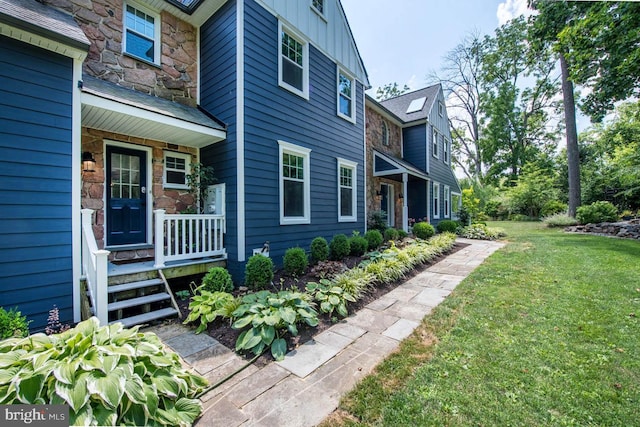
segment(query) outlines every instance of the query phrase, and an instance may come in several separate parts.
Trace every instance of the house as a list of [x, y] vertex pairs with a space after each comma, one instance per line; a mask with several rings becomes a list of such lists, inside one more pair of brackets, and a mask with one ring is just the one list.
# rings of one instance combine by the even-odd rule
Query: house
[[[4, 193], [1, 223], [0, 298], [6, 306], [17, 306], [33, 321], [32, 329], [42, 329], [52, 305], [59, 307], [62, 322], [79, 321], [88, 308], [82, 307], [85, 285], [93, 311], [103, 322], [119, 320], [132, 325], [176, 312], [166, 278], [206, 271], [211, 265], [225, 265], [241, 283], [246, 259], [269, 241], [270, 255], [278, 265], [287, 247], [307, 246], [314, 237], [365, 230], [364, 88], [368, 87], [367, 76], [339, 0], [316, 0], [288, 2], [269, 0], [97, 0], [81, 2], [68, 0], [0, 0], [1, 58], [6, 65], [0, 91], [12, 95], [0, 101], [0, 119], [4, 123], [0, 145], [0, 190]], [[207, 189], [206, 200], [197, 200], [188, 178], [200, 165], [213, 167], [217, 181]], [[58, 68], [47, 65], [55, 61], [63, 63]], [[55, 69], [61, 76], [49, 77]]]
[[367, 196], [369, 212], [381, 210], [386, 213], [389, 226], [406, 230], [413, 222], [425, 220], [434, 225], [444, 219], [455, 219], [455, 213], [461, 201], [461, 190], [451, 166], [451, 138], [448, 118], [442, 88], [438, 84], [379, 102], [367, 95], [366, 102], [367, 136]]

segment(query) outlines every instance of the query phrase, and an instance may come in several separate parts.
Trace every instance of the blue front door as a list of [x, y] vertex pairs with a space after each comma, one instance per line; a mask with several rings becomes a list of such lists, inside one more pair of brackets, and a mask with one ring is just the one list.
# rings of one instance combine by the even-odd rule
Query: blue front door
[[146, 226], [147, 226], [146, 197], [146, 152], [118, 147], [108, 146], [106, 155], [107, 163], [107, 182], [109, 186], [107, 190], [107, 246], [147, 243]]

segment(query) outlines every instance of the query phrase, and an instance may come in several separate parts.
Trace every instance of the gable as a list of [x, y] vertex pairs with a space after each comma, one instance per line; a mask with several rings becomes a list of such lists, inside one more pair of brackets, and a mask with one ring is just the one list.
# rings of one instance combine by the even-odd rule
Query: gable
[[343, 68], [350, 73], [366, 87], [370, 86], [367, 73], [357, 48], [343, 9], [339, 0], [324, 0], [323, 14], [318, 13], [312, 6], [311, 0], [254, 0], [285, 23], [295, 28], [297, 32], [301, 33], [308, 41]]

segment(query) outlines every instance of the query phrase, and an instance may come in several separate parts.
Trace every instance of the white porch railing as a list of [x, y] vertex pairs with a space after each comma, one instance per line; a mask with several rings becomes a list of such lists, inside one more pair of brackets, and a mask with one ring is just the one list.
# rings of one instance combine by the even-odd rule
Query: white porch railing
[[86, 281], [89, 295], [94, 312], [101, 324], [106, 325], [108, 322], [108, 275], [107, 268], [109, 251], [98, 249], [92, 226], [92, 216], [94, 211], [90, 209], [82, 209], [82, 271]]
[[154, 210], [155, 222], [154, 244], [155, 250], [155, 268], [164, 268], [166, 262], [223, 255], [226, 253], [223, 240], [225, 225], [225, 215], [199, 214], [177, 214], [167, 215], [165, 209]]

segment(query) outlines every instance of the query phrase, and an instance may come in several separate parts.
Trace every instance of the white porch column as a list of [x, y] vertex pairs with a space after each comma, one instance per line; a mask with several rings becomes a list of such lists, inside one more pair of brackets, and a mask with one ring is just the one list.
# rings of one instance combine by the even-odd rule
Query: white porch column
[[406, 232], [408, 232], [408, 174], [404, 172], [402, 176], [403, 178], [403, 192], [404, 198], [403, 197], [402, 219], [402, 229]]
[[108, 323], [108, 256], [110, 252], [106, 250], [99, 250], [95, 252], [96, 260], [96, 313], [95, 313], [101, 325], [107, 325]]
[[164, 227], [165, 217], [166, 211], [163, 209], [154, 210], [155, 229], [154, 236], [154, 257], [155, 261], [154, 268], [161, 268], [165, 267], [164, 246]]

